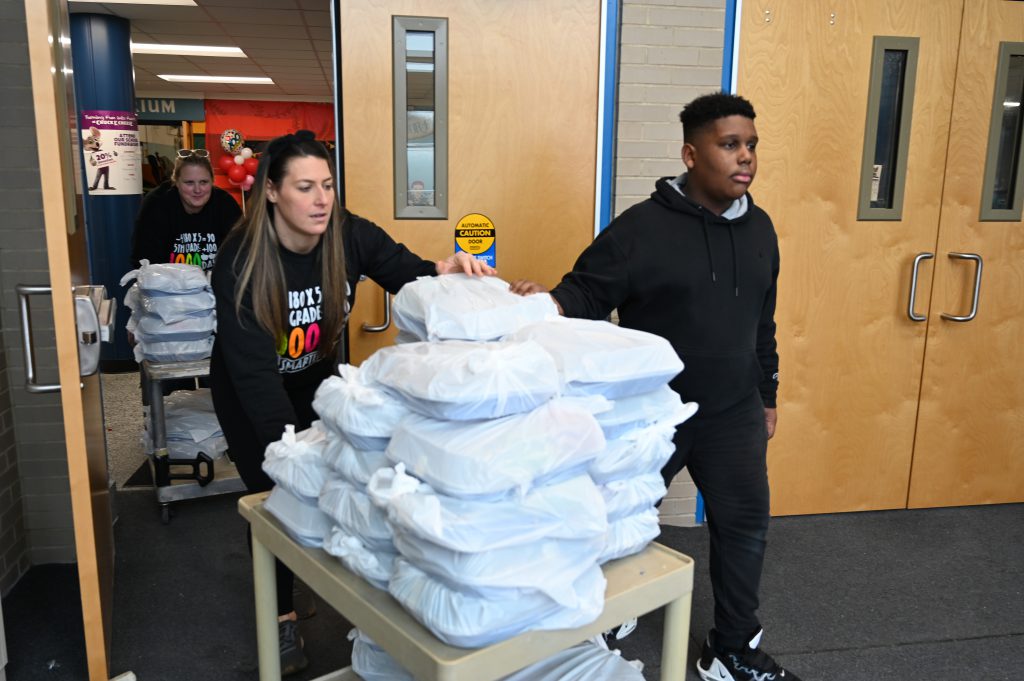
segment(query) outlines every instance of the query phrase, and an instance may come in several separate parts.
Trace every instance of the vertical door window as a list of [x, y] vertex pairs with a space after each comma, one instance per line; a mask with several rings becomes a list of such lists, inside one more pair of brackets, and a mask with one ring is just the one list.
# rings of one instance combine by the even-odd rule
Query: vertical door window
[[868, 107], [857, 219], [864, 220], [901, 220], [917, 63], [918, 38], [886, 37], [874, 38], [868, 101]]
[[447, 218], [447, 66], [447, 20], [433, 18], [393, 17], [394, 112], [394, 179], [395, 217], [415, 219]]
[[1022, 115], [1021, 106], [1024, 99], [1024, 43], [1001, 43], [998, 62], [983, 185], [980, 220], [985, 221], [1021, 221], [1024, 202], [1024, 177], [1020, 171], [1022, 146]]

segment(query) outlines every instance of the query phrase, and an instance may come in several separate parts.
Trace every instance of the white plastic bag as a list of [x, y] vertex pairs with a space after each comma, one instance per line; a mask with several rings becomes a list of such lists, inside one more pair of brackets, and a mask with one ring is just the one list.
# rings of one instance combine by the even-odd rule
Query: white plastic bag
[[610, 410], [594, 414], [608, 440], [614, 439], [632, 430], [662, 422], [677, 425], [687, 420], [695, 414], [698, 408], [696, 402], [683, 403], [679, 395], [667, 385], [663, 385], [653, 391], [632, 396], [615, 399]]
[[534, 340], [553, 356], [566, 387], [565, 395], [600, 394], [612, 399], [649, 392], [667, 383], [683, 369], [683, 364], [668, 341], [657, 335], [619, 326], [603, 321], [559, 317], [550, 321], [525, 327], [504, 339], [508, 340]]
[[444, 421], [413, 414], [399, 423], [385, 453], [390, 461], [404, 463], [409, 473], [426, 482], [442, 494], [463, 497], [503, 495], [513, 490], [524, 492], [533, 485], [560, 472], [588, 465], [605, 447], [604, 437], [592, 414], [577, 402], [554, 399], [529, 412], [490, 420], [462, 421]]
[[197, 340], [173, 341], [160, 341], [152, 342], [140, 340], [133, 349], [135, 360], [140, 363], [145, 360], [158, 363], [196, 361], [208, 358], [211, 354], [214, 341], [213, 335]]
[[[644, 681], [643, 674], [619, 655], [589, 640], [568, 648], [508, 676], [499, 681]], [[353, 629], [348, 638], [353, 641], [352, 658], [352, 669], [363, 681], [415, 681], [413, 677], [389, 654], [363, 633]]]
[[144, 342], [200, 340], [210, 336], [216, 331], [216, 317], [214, 311], [210, 310], [207, 314], [185, 318], [175, 322], [167, 323], [159, 316], [146, 313], [132, 313], [126, 325], [127, 329], [135, 338]]
[[[215, 413], [210, 390], [204, 388], [195, 390], [182, 390], [174, 391], [163, 400], [164, 412], [165, 440], [170, 457], [178, 459], [195, 459], [200, 452], [207, 454], [211, 459], [218, 459], [228, 448]], [[150, 422], [147, 417], [142, 436], [142, 440], [146, 454], [152, 454], [154, 450], [151, 435], [148, 430]]]
[[576, 594], [572, 589], [572, 584], [589, 566], [594, 564], [604, 547], [605, 537], [595, 537], [580, 539], [543, 539], [530, 543], [472, 553], [460, 552], [439, 546], [397, 526], [394, 530], [394, 543], [400, 554], [425, 572], [444, 581], [460, 585], [464, 590], [487, 598], [494, 588], [506, 593], [511, 589], [542, 592], [557, 603], [566, 607], [577, 607]]
[[610, 523], [606, 537], [605, 547], [598, 559], [598, 564], [603, 564], [611, 560], [635, 554], [641, 551], [660, 534], [659, 518], [658, 509], [651, 508], [641, 512], [615, 521]]
[[352, 670], [363, 681], [415, 681], [414, 677], [410, 674], [389, 654], [361, 631], [353, 628], [348, 637], [352, 642], [351, 664]]
[[297, 496], [315, 500], [328, 477], [329, 468], [323, 458], [323, 450], [326, 444], [326, 434], [319, 422], [315, 421], [310, 428], [296, 433], [293, 425], [288, 425], [281, 439], [267, 446], [262, 467], [264, 471], [275, 483], [284, 487]]
[[338, 477], [328, 479], [323, 486], [318, 499], [318, 507], [329, 515], [345, 534], [355, 536], [369, 549], [373, 551], [395, 552], [392, 540], [392, 531], [387, 521], [387, 514], [385, 510], [374, 505], [368, 495], [343, 479]]
[[501, 681], [644, 681], [643, 673], [619, 655], [590, 641], [586, 641], [556, 654], [502, 679]]
[[172, 323], [186, 319], [193, 316], [207, 316], [215, 309], [216, 301], [212, 291], [204, 290], [186, 294], [157, 296], [144, 294], [139, 290], [137, 285], [132, 285], [125, 295], [125, 305], [135, 313], [146, 313], [160, 317], [165, 323]]
[[393, 551], [379, 550], [371, 550], [357, 537], [347, 532], [339, 526], [334, 526], [324, 540], [323, 547], [326, 552], [338, 558], [349, 570], [380, 590], [387, 591], [389, 579], [393, 569], [393, 563], [398, 554]]
[[324, 380], [316, 391], [313, 407], [327, 427], [343, 435], [357, 448], [370, 450], [384, 450], [397, 422], [411, 412], [404, 404], [377, 386], [367, 383], [358, 367], [342, 364], [339, 368], [339, 376], [331, 376]]
[[357, 449], [342, 436], [332, 433], [328, 436], [323, 455], [326, 463], [333, 471], [351, 483], [365, 487], [374, 473], [381, 468], [387, 467], [391, 465], [383, 451], [372, 451]]
[[530, 342], [508, 342], [478, 343], [466, 341], [448, 341], [436, 343], [413, 343], [382, 348], [363, 363], [361, 373], [365, 381], [378, 383], [404, 402], [408, 408], [421, 414], [447, 420], [489, 419], [532, 410], [555, 396], [560, 391], [560, 383], [554, 361], [538, 344]]
[[127, 272], [119, 282], [121, 286], [126, 286], [131, 281], [135, 280], [142, 291], [147, 293], [152, 292], [176, 294], [189, 293], [210, 289], [208, 278], [204, 271], [198, 266], [186, 264], [150, 264], [148, 260], [142, 260], [138, 269]]
[[489, 645], [529, 630], [548, 630], [580, 627], [593, 622], [603, 610], [606, 581], [600, 569], [594, 564], [580, 576], [573, 585], [580, 606], [576, 608], [563, 608], [539, 591], [527, 596], [520, 590], [513, 590], [505, 599], [493, 594], [486, 598], [462, 591], [455, 586], [436, 580], [403, 559], [398, 558], [389, 585], [389, 591], [405, 609], [444, 642], [455, 646], [473, 648]]
[[[392, 496], [388, 502], [388, 519], [392, 524], [440, 546], [456, 551], [473, 553], [526, 544], [547, 538], [560, 539], [581, 539], [602, 535], [607, 531], [606, 507], [600, 492], [589, 476], [582, 475], [558, 483], [535, 488], [521, 498], [512, 497], [502, 501], [486, 501], [459, 499], [438, 494], [421, 485], [416, 491]], [[379, 477], [387, 477], [389, 469], [381, 469], [371, 480], [369, 489], [372, 495]]]
[[660, 471], [671, 457], [675, 450], [674, 440], [675, 426], [670, 423], [661, 423], [631, 431], [614, 440], [608, 440], [606, 448], [595, 458], [589, 469], [590, 474], [598, 484], [605, 484], [611, 481]]
[[313, 500], [303, 499], [294, 495], [282, 486], [275, 486], [264, 503], [264, 508], [279, 520], [289, 535], [302, 546], [321, 548], [331, 526], [330, 520], [317, 506]]
[[473, 277], [461, 273], [435, 277], [422, 277], [403, 286], [392, 303], [396, 327], [423, 340], [468, 340], [483, 341], [494, 340], [511, 333], [526, 325], [557, 317], [557, 308], [548, 294], [522, 296], [510, 293], [508, 283], [496, 277]]
[[598, 486], [605, 501], [609, 522], [642, 512], [653, 507], [667, 492], [663, 477], [659, 471], [627, 478], [609, 481]]

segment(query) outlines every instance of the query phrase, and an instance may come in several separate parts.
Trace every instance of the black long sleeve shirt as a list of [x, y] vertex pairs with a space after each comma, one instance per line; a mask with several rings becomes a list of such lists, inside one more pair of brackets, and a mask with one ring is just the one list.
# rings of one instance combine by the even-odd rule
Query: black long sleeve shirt
[[138, 266], [140, 260], [147, 259], [151, 263], [183, 263], [197, 265], [206, 270], [212, 269], [220, 245], [242, 213], [236, 201], [224, 190], [213, 187], [209, 201], [198, 213], [188, 213], [184, 208], [177, 187], [168, 181], [149, 192], [144, 198], [134, 225], [131, 256], [133, 266]]
[[685, 399], [699, 402], [702, 415], [720, 413], [758, 389], [766, 407], [775, 407], [778, 371], [774, 316], [780, 259], [776, 233], [768, 215], [747, 195], [748, 210], [732, 220], [718, 216], [687, 198], [664, 178], [658, 181], [652, 197], [632, 207], [612, 222], [579, 257], [573, 269], [551, 292], [567, 316], [602, 320], [617, 308], [621, 326], [654, 333], [668, 339], [686, 366], [671, 386]]
[[[320, 246], [307, 254], [298, 254], [279, 248], [287, 288], [288, 318], [279, 338], [268, 333], [256, 322], [249, 295], [244, 296], [239, 316], [235, 308], [235, 285], [243, 259], [239, 256], [241, 238], [230, 238], [222, 249], [213, 272], [212, 283], [217, 303], [218, 328], [211, 359], [210, 381], [219, 420], [232, 449], [231, 434], [245, 428], [256, 435], [260, 459], [267, 444], [279, 439], [286, 424], [294, 424], [297, 429], [307, 428], [315, 416], [311, 406], [316, 387], [335, 370], [336, 357], [323, 357], [318, 349], [320, 344], [321, 291]], [[365, 275], [393, 294], [416, 277], [436, 274], [435, 263], [419, 258], [370, 221], [347, 213], [342, 230], [347, 272], [349, 306], [354, 303], [356, 285], [361, 275]]]

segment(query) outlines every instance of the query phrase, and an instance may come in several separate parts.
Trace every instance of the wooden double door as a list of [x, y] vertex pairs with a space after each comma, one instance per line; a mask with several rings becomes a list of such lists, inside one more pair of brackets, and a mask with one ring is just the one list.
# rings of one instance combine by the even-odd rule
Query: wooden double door
[[[340, 31], [346, 203], [352, 211], [376, 222], [422, 257], [437, 260], [453, 253], [456, 222], [465, 215], [481, 214], [490, 219], [496, 230], [496, 266], [504, 279], [530, 278], [553, 286], [594, 236], [601, 3], [593, 0], [521, 0], [513, 3], [490, 0], [340, 0], [337, 5]], [[407, 219], [395, 217], [395, 187], [394, 112], [393, 89], [392, 22], [394, 16], [440, 18], [447, 20], [448, 188], [447, 219]], [[379, 326], [385, 317], [382, 291], [369, 280], [361, 284], [349, 324], [350, 358], [356, 365], [377, 349], [393, 343], [395, 328], [382, 332], [365, 331], [362, 325]]]
[[[777, 319], [782, 360], [779, 431], [768, 452], [775, 515], [999, 503], [1024, 501], [1024, 229], [1019, 219], [982, 220], [983, 186], [994, 107], [1020, 108], [1020, 95], [995, 101], [1001, 45], [1024, 42], [1024, 3], [1001, 0], [855, 0], [839, 3], [818, 0], [749, 0], [742, 8], [737, 91], [752, 100], [757, 110], [760, 170], [753, 189], [755, 198], [775, 218], [783, 260]], [[902, 214], [897, 220], [857, 220], [866, 123], [873, 40], [877, 36], [917, 38], [916, 84], [910, 120]], [[977, 300], [977, 314], [968, 322], [948, 318], [966, 317]], [[1019, 146], [1012, 148], [1014, 176], [1020, 159]], [[917, 259], [916, 301], [909, 301]]]

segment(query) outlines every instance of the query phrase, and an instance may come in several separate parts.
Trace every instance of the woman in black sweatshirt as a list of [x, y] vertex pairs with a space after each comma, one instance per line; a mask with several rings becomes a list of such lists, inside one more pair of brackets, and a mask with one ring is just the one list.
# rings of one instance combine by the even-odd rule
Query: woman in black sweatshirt
[[[492, 268], [462, 252], [438, 262], [425, 261], [394, 241], [378, 226], [343, 209], [337, 199], [332, 161], [325, 147], [306, 130], [272, 140], [261, 158], [246, 216], [228, 237], [216, 260], [212, 281], [217, 303], [218, 329], [211, 360], [210, 381], [215, 409], [232, 457], [247, 488], [253, 492], [270, 490], [274, 484], [261, 468], [267, 445], [279, 439], [288, 423], [304, 430], [316, 417], [311, 405], [317, 386], [335, 369], [340, 338], [360, 276], [367, 276], [393, 294], [416, 277], [458, 271], [470, 274], [494, 274]], [[292, 604], [293, 573], [277, 562], [277, 585], [282, 671], [289, 674], [307, 666]]]
[[135, 222], [132, 239], [132, 263], [136, 268], [143, 258], [152, 263], [182, 263], [196, 265], [207, 271], [213, 268], [218, 249], [231, 228], [241, 216], [241, 208], [226, 191], [213, 186], [213, 170], [206, 149], [182, 149], [178, 153], [171, 180], [153, 189], [144, 198]]

